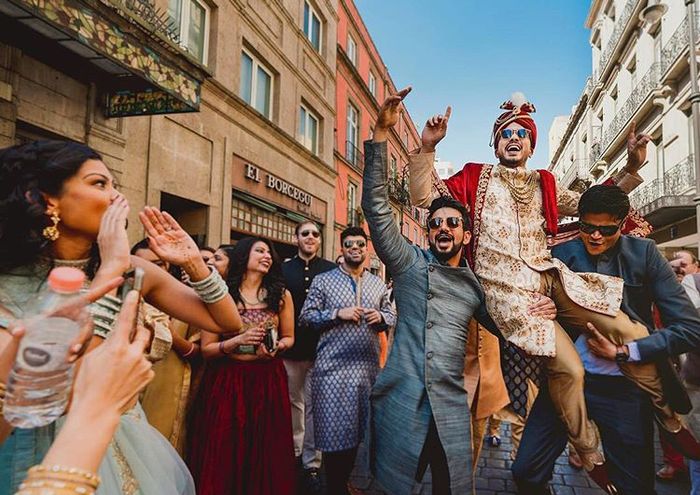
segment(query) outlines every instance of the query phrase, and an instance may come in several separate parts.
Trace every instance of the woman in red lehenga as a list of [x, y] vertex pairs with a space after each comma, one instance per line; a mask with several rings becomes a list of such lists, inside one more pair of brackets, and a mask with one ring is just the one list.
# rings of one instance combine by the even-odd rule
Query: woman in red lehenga
[[243, 322], [242, 334], [221, 336], [206, 332], [202, 333], [202, 353], [208, 361], [191, 416], [189, 464], [194, 478], [198, 495], [282, 495], [294, 493], [296, 482], [290, 405], [286, 373], [279, 353], [293, 345], [294, 339], [293, 305], [290, 293], [285, 289], [280, 262], [270, 242], [264, 239], [248, 237], [241, 240], [234, 246], [221, 246], [215, 254], [214, 265], [226, 280], [231, 294], [239, 308]]

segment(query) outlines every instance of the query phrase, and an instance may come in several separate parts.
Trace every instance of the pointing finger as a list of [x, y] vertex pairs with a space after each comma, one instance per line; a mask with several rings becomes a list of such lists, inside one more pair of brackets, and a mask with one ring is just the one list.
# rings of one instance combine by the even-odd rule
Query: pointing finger
[[446, 124], [450, 117], [451, 116], [452, 110], [451, 106], [448, 105], [445, 112], [445, 122]]
[[412, 91], [412, 87], [411, 86], [407, 86], [396, 94], [396, 96], [400, 97], [400, 100], [402, 100]]

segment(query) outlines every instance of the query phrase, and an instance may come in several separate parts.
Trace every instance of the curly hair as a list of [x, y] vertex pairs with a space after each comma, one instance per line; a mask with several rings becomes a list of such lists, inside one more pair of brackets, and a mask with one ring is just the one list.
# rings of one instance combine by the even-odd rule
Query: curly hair
[[[26, 144], [14, 146], [0, 150], [0, 274], [16, 267], [36, 262], [39, 257], [49, 247], [49, 241], [42, 236], [43, 229], [52, 223], [46, 212], [47, 204], [43, 194], [60, 195], [66, 180], [75, 175], [86, 160], [102, 160], [101, 156], [90, 147], [78, 143], [62, 141], [35, 141]], [[95, 244], [91, 252], [91, 261], [88, 267], [88, 272], [94, 272], [99, 264], [98, 251]]]
[[625, 219], [628, 215], [630, 210], [630, 204], [628, 196], [620, 187], [613, 185], [603, 185], [599, 184], [591, 187], [581, 195], [578, 205], [579, 219], [588, 214], [608, 214], [614, 218], [621, 220]]
[[228, 270], [225, 279], [230, 294], [236, 302], [242, 304], [245, 310], [246, 305], [240, 294], [240, 287], [246, 272], [251, 251], [256, 242], [263, 242], [269, 247], [272, 260], [272, 264], [267, 274], [263, 277], [262, 286], [266, 291], [264, 301], [269, 309], [276, 313], [280, 311], [280, 304], [286, 288], [280, 259], [271, 242], [265, 238], [257, 237], [245, 237], [235, 245], [223, 245], [218, 248], [225, 252], [229, 260]]

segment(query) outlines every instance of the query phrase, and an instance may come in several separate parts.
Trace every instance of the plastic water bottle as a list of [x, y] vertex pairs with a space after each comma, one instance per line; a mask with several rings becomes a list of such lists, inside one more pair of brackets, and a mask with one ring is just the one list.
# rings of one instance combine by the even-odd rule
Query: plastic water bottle
[[24, 320], [25, 334], [21, 341], [15, 363], [9, 377], [3, 417], [12, 425], [20, 428], [33, 428], [49, 424], [57, 419], [66, 410], [73, 377], [73, 364], [67, 361], [70, 346], [90, 317], [86, 307], [78, 299], [86, 275], [76, 268], [60, 267], [52, 270], [48, 280], [48, 289], [39, 296], [35, 306]]

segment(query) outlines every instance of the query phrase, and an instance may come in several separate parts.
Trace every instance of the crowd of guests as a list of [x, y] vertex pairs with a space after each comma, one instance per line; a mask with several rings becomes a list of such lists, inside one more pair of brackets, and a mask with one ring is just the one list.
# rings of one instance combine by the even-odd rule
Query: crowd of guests
[[[457, 493], [471, 486], [482, 444], [500, 447], [499, 420], [511, 421], [516, 435], [512, 473], [522, 494], [547, 493], [556, 460], [572, 436], [549, 392], [545, 374], [517, 368], [520, 354], [506, 345], [487, 312], [482, 288], [461, 252], [473, 237], [468, 209], [450, 197], [435, 198], [428, 210], [430, 250], [421, 250], [405, 241], [393, 220], [386, 195], [386, 151], [381, 140], [367, 144], [363, 203], [375, 248], [394, 277], [395, 288], [365, 268], [370, 240], [364, 229], [350, 226], [340, 234], [341, 254], [333, 263], [320, 257], [322, 232], [312, 220], [295, 226], [296, 256], [282, 262], [268, 238], [248, 237], [214, 248], [198, 246], [169, 214], [148, 206], [138, 214], [147, 238], [130, 247], [126, 232], [129, 204], [115, 187], [113, 176], [95, 150], [77, 143], [40, 141], [0, 150], [0, 393], [5, 385], [24, 331], [22, 322], [33, 298], [45, 288], [49, 271], [56, 266], [77, 267], [89, 276], [83, 299], [92, 312], [92, 332], [80, 334], [68, 357], [78, 366], [68, 413], [56, 423], [33, 429], [14, 429], [0, 418], [0, 495], [14, 494], [273, 495], [322, 492], [321, 465], [328, 495], [349, 494], [352, 469], [369, 477], [371, 454], [389, 493], [406, 493], [431, 469], [434, 494]], [[688, 454], [694, 494], [700, 491], [700, 456], [684, 425], [700, 434], [700, 355], [694, 352], [700, 340], [700, 272], [696, 256], [681, 250], [669, 264], [651, 241], [622, 235], [622, 225], [630, 212], [627, 196], [618, 186], [593, 186], [578, 202], [580, 238], [554, 247], [551, 255], [574, 272], [611, 275], [624, 280], [621, 308], [638, 326], [660, 330], [632, 341], [612, 341], [592, 325], [576, 334], [567, 350], [579, 356], [583, 365], [573, 378], [584, 387], [587, 416], [596, 425], [610, 477], [619, 493], [653, 494], [653, 423], [660, 420], [666, 465], [656, 476], [669, 479], [686, 469], [682, 456]], [[555, 308], [556, 288], [549, 288], [523, 311], [549, 322], [575, 309]], [[121, 299], [116, 294], [125, 274], [135, 266], [145, 272], [143, 287]], [[649, 383], [657, 379], [657, 363], [664, 389], [656, 382], [644, 390], [625, 375], [627, 369], [643, 370], [649, 361]], [[520, 398], [506, 387], [506, 369], [514, 369], [523, 385]], [[671, 426], [677, 410], [690, 413], [678, 428]], [[685, 382], [681, 386], [668, 359], [684, 354], [675, 364]], [[576, 464], [576, 447], [570, 444], [571, 463]], [[376, 140], [389, 126], [377, 126]]]

